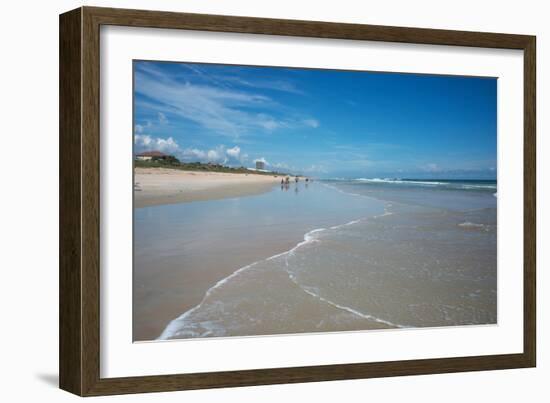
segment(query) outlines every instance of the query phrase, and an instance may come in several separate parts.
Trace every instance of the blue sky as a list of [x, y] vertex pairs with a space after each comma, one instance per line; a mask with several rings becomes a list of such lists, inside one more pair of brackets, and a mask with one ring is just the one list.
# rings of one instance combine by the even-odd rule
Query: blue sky
[[321, 177], [481, 178], [496, 178], [496, 112], [497, 80], [493, 78], [460, 77], [325, 70], [134, 61], [134, 151], [158, 150], [173, 154], [184, 161], [218, 162], [228, 165], [253, 167], [256, 160], [264, 160], [270, 169]]

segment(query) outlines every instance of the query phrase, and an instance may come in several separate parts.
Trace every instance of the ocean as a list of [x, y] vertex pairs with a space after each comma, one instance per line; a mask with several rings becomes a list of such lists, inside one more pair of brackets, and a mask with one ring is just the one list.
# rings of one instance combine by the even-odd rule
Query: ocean
[[[168, 280], [162, 283], [163, 288], [172, 285], [168, 296], [177, 297], [178, 292], [195, 295], [195, 303], [187, 305], [164, 326], [157, 340], [210, 337], [254, 336], [262, 335], [497, 324], [497, 182], [485, 180], [446, 180], [359, 178], [325, 180], [275, 188], [270, 192], [255, 196], [139, 209], [135, 213], [134, 266], [134, 318], [145, 322], [149, 306], [160, 286], [149, 288], [151, 266], [157, 278], [163, 278], [163, 268], [182, 284]], [[211, 270], [227, 274], [210, 280], [207, 287], [200, 274]], [[245, 263], [236, 266], [231, 256], [234, 252]], [[260, 251], [254, 258], [242, 250], [247, 248]]]

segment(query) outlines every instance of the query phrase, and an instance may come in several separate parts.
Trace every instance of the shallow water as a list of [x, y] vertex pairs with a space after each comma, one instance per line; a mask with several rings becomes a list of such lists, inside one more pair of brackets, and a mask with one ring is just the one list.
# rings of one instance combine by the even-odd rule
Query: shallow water
[[136, 209], [134, 215], [134, 271], [133, 326], [134, 340], [150, 340], [158, 337], [170, 321], [200, 303], [208, 289], [241, 267], [288, 250], [304, 239], [304, 234], [319, 227], [331, 226], [357, 218], [379, 214], [384, 211], [384, 203], [376, 200], [367, 201], [337, 192], [317, 182], [307, 185], [302, 182], [297, 186], [293, 184], [287, 188], [276, 187], [270, 192], [259, 195], [239, 198], [196, 202]]
[[[180, 210], [161, 212], [170, 216], [186, 213], [187, 219], [195, 220], [199, 232], [211, 218], [218, 229], [231, 228], [230, 222], [249, 234], [270, 233], [274, 236], [289, 233], [291, 238], [302, 229], [302, 236], [291, 248], [245, 265], [211, 286], [197, 305], [184, 311], [166, 327], [160, 339], [178, 338], [252, 335], [413, 327], [493, 324], [497, 321], [496, 265], [496, 190], [493, 186], [462, 188], [439, 185], [374, 183], [366, 181], [331, 181], [298, 187], [297, 197], [289, 198], [294, 190], [279, 190], [254, 198], [242, 198], [231, 215], [219, 213], [218, 208], [227, 207], [228, 201], [208, 209], [201, 203], [178, 206]], [[262, 222], [262, 217], [273, 210], [283, 226]], [[255, 223], [249, 231], [246, 224]], [[201, 212], [210, 218], [201, 217]]]

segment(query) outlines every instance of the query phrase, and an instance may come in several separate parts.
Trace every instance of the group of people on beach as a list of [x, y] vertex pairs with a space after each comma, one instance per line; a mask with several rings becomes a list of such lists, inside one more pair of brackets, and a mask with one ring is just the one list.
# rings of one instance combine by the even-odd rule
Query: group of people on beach
[[[281, 189], [288, 190], [288, 189], [290, 185], [290, 178], [289, 176], [285, 176], [287, 177], [281, 179]], [[306, 187], [308, 186], [308, 183], [313, 181], [314, 180], [306, 177], [305, 179]], [[300, 178], [299, 176], [295, 176], [294, 181], [297, 186], [300, 180]], [[296, 186], [295, 190], [297, 191], [298, 189], [298, 187]]]

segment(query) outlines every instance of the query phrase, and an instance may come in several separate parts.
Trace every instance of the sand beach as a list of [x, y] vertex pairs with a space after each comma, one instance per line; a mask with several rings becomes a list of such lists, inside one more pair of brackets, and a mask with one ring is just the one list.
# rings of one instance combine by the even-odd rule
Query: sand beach
[[210, 200], [256, 194], [267, 191], [275, 184], [280, 183], [281, 178], [276, 175], [268, 175], [213, 172], [188, 171], [165, 168], [143, 168], [139, 167], [134, 169], [134, 202], [136, 208], [159, 205], [205, 200]]

